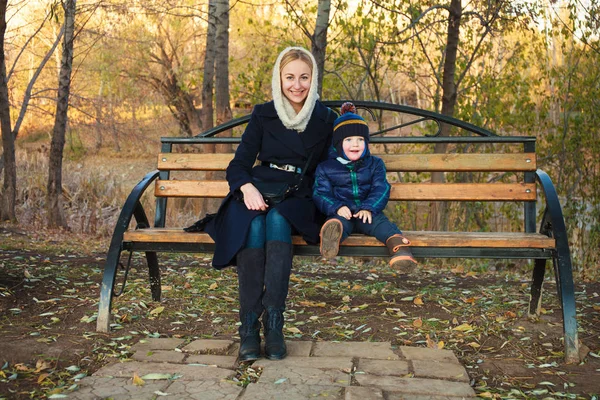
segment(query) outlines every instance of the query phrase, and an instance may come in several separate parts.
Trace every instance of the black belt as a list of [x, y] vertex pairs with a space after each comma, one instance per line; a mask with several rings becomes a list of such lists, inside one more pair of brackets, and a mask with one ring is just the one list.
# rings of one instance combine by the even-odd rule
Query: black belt
[[287, 172], [298, 173], [298, 174], [302, 172], [302, 169], [293, 165], [289, 164], [281, 164], [271, 163], [267, 161], [263, 161], [262, 160], [261, 165], [270, 167], [271, 168], [285, 171]]

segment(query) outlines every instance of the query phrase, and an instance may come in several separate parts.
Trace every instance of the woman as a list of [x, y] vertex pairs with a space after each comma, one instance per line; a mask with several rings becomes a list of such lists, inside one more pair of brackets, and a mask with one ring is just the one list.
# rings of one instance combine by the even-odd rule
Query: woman
[[[301, 234], [308, 243], [318, 243], [320, 224], [316, 221], [317, 213], [311, 197], [314, 172], [318, 163], [326, 159], [331, 139], [334, 114], [318, 100], [316, 63], [311, 53], [301, 47], [290, 47], [281, 52], [274, 66], [272, 82], [273, 101], [255, 106], [239, 146], [226, 172], [230, 192], [206, 230], [216, 242], [213, 265], [217, 269], [237, 264], [241, 321], [239, 358], [242, 362], [260, 358], [260, 315], [263, 323], [265, 340], [265, 356], [270, 359], [281, 359], [288, 355], [283, 334], [284, 312], [293, 257], [291, 240], [292, 232]], [[266, 181], [288, 182], [292, 185], [300, 180], [301, 172], [306, 166], [306, 171], [296, 192], [278, 204], [268, 205], [252, 182], [254, 178]]]

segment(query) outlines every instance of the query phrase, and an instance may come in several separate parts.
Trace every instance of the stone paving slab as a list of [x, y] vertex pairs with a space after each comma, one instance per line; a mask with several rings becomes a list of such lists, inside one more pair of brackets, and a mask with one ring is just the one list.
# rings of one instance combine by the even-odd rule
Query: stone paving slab
[[278, 385], [258, 383], [251, 383], [246, 389], [241, 398], [245, 400], [303, 400], [315, 398], [324, 398], [328, 400], [344, 400], [344, 387], [313, 385]]
[[[196, 340], [184, 346], [185, 339], [160, 339], [148, 339], [134, 346], [133, 361], [113, 363], [102, 368], [79, 382], [80, 388], [72, 393], [65, 393], [69, 399], [84, 400], [106, 399], [121, 400], [137, 400], [169, 398], [184, 400], [297, 400], [326, 397], [331, 400], [446, 400], [475, 399], [475, 393], [470, 386], [467, 372], [452, 351], [407, 346], [393, 347], [390, 342], [334, 342], [288, 341], [288, 356], [283, 360], [258, 359], [249, 365], [260, 374], [257, 381], [244, 388], [235, 384], [239, 343], [231, 340]], [[145, 384], [139, 387], [131, 383], [135, 373], [140, 377], [150, 373], [165, 374], [160, 380], [145, 379]], [[355, 370], [354, 381], [348, 372]]]
[[93, 376], [108, 377], [116, 377], [131, 378], [136, 374], [141, 377], [147, 374], [154, 373], [177, 375], [181, 375], [178, 379], [187, 381], [192, 380], [215, 380], [231, 378], [235, 373], [235, 371], [216, 367], [200, 366], [191, 366], [183, 364], [161, 363], [155, 363], [132, 361], [133, 362], [116, 363], [108, 365], [95, 372]]
[[286, 385], [339, 386], [350, 386], [351, 378], [349, 374], [336, 370], [324, 370], [316, 368], [302, 367], [282, 367], [278, 368], [265, 368], [257, 382], [267, 384]]
[[191, 400], [236, 400], [240, 394], [244, 389], [232, 382], [218, 381], [182, 381], [176, 380], [164, 392], [168, 395], [164, 397], [157, 397], [158, 399]]
[[160, 350], [172, 350], [182, 345], [185, 341], [184, 339], [170, 338], [149, 338], [143, 340], [132, 346], [130, 350], [133, 352], [141, 351]]
[[171, 350], [149, 350], [147, 351], [139, 351], [135, 352], [131, 358], [136, 361], [157, 362], [182, 363], [186, 356], [186, 354], [179, 352]]
[[354, 386], [346, 388], [344, 400], [384, 400], [384, 394], [382, 390], [377, 388], [369, 387], [365, 387]]
[[441, 362], [445, 362], [454, 363], [460, 365], [458, 360], [452, 351], [448, 350], [433, 349], [429, 348], [416, 347], [400, 346], [399, 349], [400, 351], [406, 359], [415, 360], [427, 360]]
[[190, 343], [181, 349], [185, 352], [194, 353], [219, 354], [226, 354], [231, 347], [235, 342], [231, 340], [205, 339], [199, 339]]
[[388, 400], [482, 400], [478, 397], [467, 397], [463, 396], [461, 397], [443, 396], [421, 395], [409, 394], [393, 392], [385, 392], [385, 399]]
[[434, 379], [412, 378], [404, 378], [368, 375], [355, 375], [356, 381], [362, 386], [372, 386], [380, 388], [386, 392], [397, 392], [409, 394], [428, 395], [436, 396], [443, 395], [453, 397], [472, 397], [476, 395], [473, 390], [467, 383], [456, 382]]
[[318, 357], [325, 357], [346, 356], [370, 359], [395, 360], [401, 358], [393, 352], [390, 342], [316, 342], [313, 349], [313, 356]]
[[67, 394], [67, 399], [72, 400], [88, 400], [105, 399], [109, 398], [115, 400], [152, 400], [156, 398], [155, 392], [164, 392], [171, 382], [165, 381], [148, 381], [142, 386], [132, 385], [132, 378], [111, 378], [90, 376], [82, 379], [79, 383], [79, 389], [73, 393]]
[[228, 356], [218, 355], [202, 354], [200, 355], [189, 355], [187, 359], [185, 360], [186, 364], [199, 364], [209, 366], [215, 366], [220, 368], [229, 369], [235, 369], [237, 365], [237, 356]]
[[362, 373], [387, 376], [404, 376], [410, 373], [409, 362], [402, 360], [381, 360], [363, 359], [359, 359], [357, 365], [356, 373]]
[[259, 359], [252, 364], [253, 367], [268, 368], [279, 368], [300, 367], [304, 367], [322, 369], [331, 369], [343, 371], [350, 371], [353, 365], [352, 358], [348, 357], [291, 357], [289, 356], [282, 360], [277, 360]]
[[428, 378], [445, 379], [464, 382], [469, 382], [469, 378], [464, 367], [457, 363], [430, 361], [432, 360], [412, 360], [412, 363], [415, 377], [422, 378]]

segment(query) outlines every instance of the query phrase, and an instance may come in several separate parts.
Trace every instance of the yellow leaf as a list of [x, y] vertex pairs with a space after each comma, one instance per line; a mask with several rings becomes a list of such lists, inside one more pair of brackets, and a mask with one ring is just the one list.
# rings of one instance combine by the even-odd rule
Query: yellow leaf
[[49, 369], [51, 366], [48, 362], [40, 359], [36, 361], [36, 368], [35, 372], [38, 373], [46, 369]]
[[355, 285], [351, 288], [351, 290], [356, 291], [361, 290], [363, 287], [360, 285], [357, 284]]
[[458, 321], [456, 317], [454, 317], [452, 321], [452, 325], [453, 323], [454, 325], [458, 324]]
[[209, 286], [209, 290], [216, 290], [214, 289], [218, 288], [218, 284], [215, 282]]
[[351, 298], [350, 300], [350, 296], [347, 295], [343, 297], [342, 300], [344, 302], [350, 302]]
[[172, 290], [172, 286], [170, 285], [162, 285], [161, 288], [162, 291], [168, 291]]
[[444, 341], [439, 341], [437, 345], [438, 349], [443, 349], [445, 345]]
[[132, 383], [137, 386], [143, 386], [145, 383], [145, 381], [136, 374], [138, 373], [134, 373], [132, 381], [133, 381]]
[[40, 374], [37, 380], [37, 383], [40, 384], [50, 375], [47, 373], [42, 373], [44, 374]]
[[473, 327], [469, 324], [465, 323], [453, 328], [453, 330], [455, 330], [463, 332], [468, 331], [473, 329]]
[[29, 368], [23, 364], [21, 363], [19, 363], [14, 365], [15, 369], [19, 371], [29, 371]]
[[467, 344], [469, 346], [474, 348], [475, 349], [481, 347], [478, 343], [474, 342], [471, 342]]
[[426, 339], [427, 347], [430, 348], [437, 348], [437, 343], [433, 340], [430, 338], [429, 334], [426, 335]]
[[295, 327], [288, 327], [290, 328], [286, 328], [286, 330], [292, 333], [301, 334], [303, 333], [297, 328]]
[[421, 297], [416, 297], [413, 301], [414, 304], [417, 305], [423, 305], [424, 303]]
[[453, 269], [451, 269], [451, 272], [456, 273], [462, 273], [464, 272], [464, 268], [463, 266], [459, 266]]
[[481, 392], [483, 393], [479, 393], [478, 396], [484, 398], [493, 398], [493, 395], [489, 392]]
[[150, 312], [151, 315], [158, 315], [162, 312], [164, 311], [164, 306], [161, 306], [156, 308], [151, 311]]
[[422, 326], [423, 324], [423, 322], [421, 318], [417, 318], [414, 322], [413, 320], [413, 326], [418, 328]]
[[6, 376], [4, 372], [5, 371], [0, 370], [0, 377], [5, 378], [6, 378]]

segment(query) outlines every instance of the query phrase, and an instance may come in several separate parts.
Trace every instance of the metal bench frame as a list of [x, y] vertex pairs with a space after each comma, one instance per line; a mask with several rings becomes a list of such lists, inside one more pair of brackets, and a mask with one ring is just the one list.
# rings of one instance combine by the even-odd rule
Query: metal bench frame
[[[415, 247], [412, 254], [419, 258], [476, 258], [505, 259], [514, 258], [535, 260], [531, 289], [531, 297], [528, 311], [530, 315], [539, 315], [541, 304], [541, 295], [547, 260], [552, 259], [559, 298], [561, 303], [565, 343], [565, 360], [570, 363], [579, 362], [577, 325], [571, 257], [563, 214], [556, 190], [549, 176], [539, 169], [535, 172], [525, 172], [524, 182], [532, 183], [537, 181], [543, 192], [545, 200], [545, 208], [539, 232], [555, 239], [555, 248], [532, 248], [511, 249], [478, 247]], [[113, 234], [108, 252], [101, 286], [97, 330], [105, 332], [110, 331], [110, 313], [112, 298], [121, 294], [127, 277], [126, 273], [120, 291], [116, 291], [115, 284], [122, 251], [144, 251], [149, 269], [150, 285], [153, 301], [159, 301], [161, 294], [160, 274], [157, 252], [212, 252], [214, 245], [191, 243], [158, 243], [124, 242], [123, 237], [134, 217], [137, 229], [150, 228], [149, 219], [140, 201], [143, 194], [156, 179], [169, 180], [169, 171], [156, 170], [147, 174], [134, 188], [128, 197], [122, 209]], [[522, 144], [524, 152], [535, 152], [536, 138], [527, 136], [500, 136], [482, 128], [460, 120], [429, 111], [401, 105], [364, 101], [355, 101], [356, 108], [399, 112], [420, 117], [414, 121], [395, 126], [372, 134], [371, 143], [393, 144], [400, 143], [426, 144], [449, 143], [475, 143]], [[241, 138], [217, 138], [217, 134], [248, 123], [250, 114], [223, 124], [192, 138], [161, 137], [162, 153], [171, 153], [174, 145], [220, 143], [238, 144]], [[439, 127], [436, 134], [419, 137], [377, 137], [379, 133], [418, 123], [423, 121], [433, 121]], [[342, 245], [340, 251], [341, 256], [387, 256], [387, 250], [383, 247]], [[536, 201], [526, 201], [524, 205], [524, 228], [527, 233], [536, 233]], [[165, 227], [167, 198], [157, 198], [154, 228]], [[451, 137], [440, 136], [442, 122], [476, 135]], [[295, 246], [295, 255], [319, 255], [319, 246]], [[326, 101], [325, 105], [338, 109], [344, 101]]]

